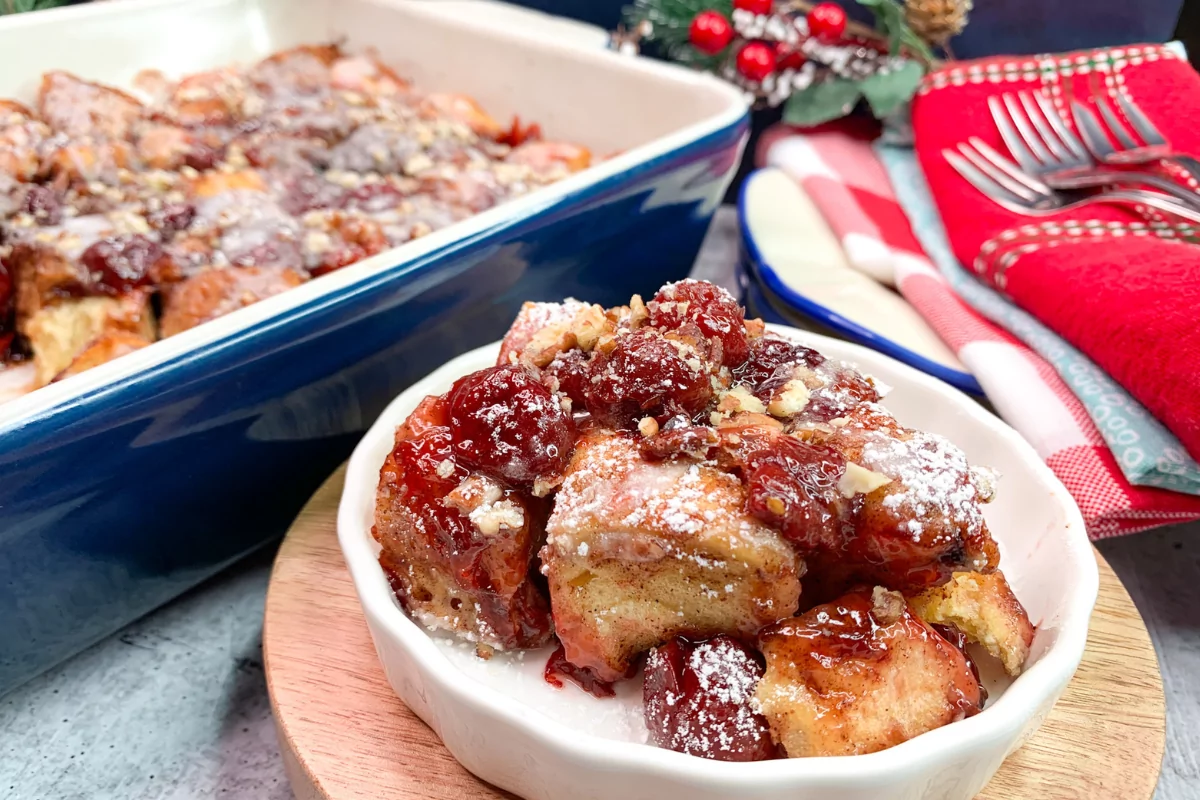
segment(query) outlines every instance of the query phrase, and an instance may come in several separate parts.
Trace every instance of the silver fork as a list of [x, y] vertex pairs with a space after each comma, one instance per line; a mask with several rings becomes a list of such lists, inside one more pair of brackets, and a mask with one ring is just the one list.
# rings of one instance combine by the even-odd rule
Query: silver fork
[[1156, 189], [1193, 208], [1200, 209], [1200, 196], [1168, 178], [1145, 171], [1106, 168], [1093, 159], [1084, 145], [1064, 123], [1051, 103], [1041, 92], [1033, 91], [989, 97], [989, 109], [1004, 142], [1025, 173], [1056, 189], [1075, 189], [1092, 188], [1115, 184], [1132, 184]]
[[1102, 163], [1116, 165], [1136, 165], [1168, 160], [1190, 173], [1192, 177], [1200, 180], [1200, 161], [1190, 156], [1175, 153], [1165, 138], [1145, 114], [1123, 90], [1115, 94], [1117, 104], [1132, 130], [1144, 142], [1140, 145], [1131, 137], [1108, 102], [1101, 97], [1095, 97], [1095, 103], [1110, 132], [1121, 148], [1114, 147], [1094, 113], [1079, 101], [1072, 102], [1072, 114], [1084, 143], [1095, 158]]
[[966, 143], [960, 143], [956, 149], [943, 149], [942, 155], [961, 176], [991, 201], [1013, 212], [1028, 216], [1047, 216], [1097, 203], [1108, 203], [1120, 205], [1145, 205], [1200, 224], [1200, 212], [1158, 192], [1133, 189], [1120, 189], [1091, 193], [1055, 190], [1037, 178], [1029, 175], [1014, 163], [977, 138], [973, 137]]

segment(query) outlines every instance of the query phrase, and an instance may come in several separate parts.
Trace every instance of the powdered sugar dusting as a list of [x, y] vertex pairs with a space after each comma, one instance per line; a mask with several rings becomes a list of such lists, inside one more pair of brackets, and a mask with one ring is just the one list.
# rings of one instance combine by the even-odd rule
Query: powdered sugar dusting
[[[635, 561], [673, 556], [699, 560], [701, 554], [679, 552], [681, 544], [691, 549], [699, 537], [707, 542], [720, 542], [722, 551], [733, 553], [741, 545], [762, 546], [765, 539], [787, 549], [776, 533], [744, 513], [745, 490], [737, 477], [704, 463], [645, 461], [632, 437], [609, 432], [592, 433], [579, 440], [573, 463], [555, 499], [555, 507], [547, 525], [548, 543], [560, 555], [586, 554]], [[579, 547], [586, 540], [591, 550]]]
[[966, 536], [978, 535], [983, 525], [977, 488], [970, 478], [969, 466], [962, 451], [943, 437], [914, 430], [907, 438], [895, 438], [880, 434], [870, 434], [863, 450], [863, 461], [866, 466], [895, 479], [892, 489], [882, 501], [883, 506], [908, 519], [907, 528], [917, 539], [923, 531], [920, 520], [936, 517], [944, 520]]

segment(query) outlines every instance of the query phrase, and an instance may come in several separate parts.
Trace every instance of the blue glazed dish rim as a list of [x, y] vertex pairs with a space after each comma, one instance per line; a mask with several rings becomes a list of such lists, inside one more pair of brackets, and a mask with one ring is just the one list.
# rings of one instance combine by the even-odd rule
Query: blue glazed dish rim
[[980, 396], [986, 394], [977, 379], [969, 373], [951, 368], [930, 359], [878, 333], [795, 291], [782, 280], [778, 272], [762, 254], [754, 238], [747, 220], [747, 191], [758, 175], [768, 169], [756, 169], [746, 178], [738, 192], [738, 227], [741, 244], [741, 257], [745, 263], [746, 279], [756, 284], [767, 303], [773, 295], [788, 308], [827, 327], [841, 335], [858, 342], [929, 374], [963, 391]]

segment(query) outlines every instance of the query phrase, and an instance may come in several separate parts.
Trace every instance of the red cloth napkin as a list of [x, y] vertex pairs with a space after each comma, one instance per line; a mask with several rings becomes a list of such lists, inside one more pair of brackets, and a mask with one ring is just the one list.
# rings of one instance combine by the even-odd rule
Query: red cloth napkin
[[988, 200], [955, 172], [940, 152], [976, 136], [1007, 154], [986, 102], [990, 96], [1038, 89], [1055, 103], [1065, 124], [1073, 128], [1069, 100], [1080, 99], [1094, 106], [1093, 96], [1127, 92], [1178, 152], [1200, 156], [1200, 76], [1173, 52], [1161, 46], [1151, 45], [1052, 56], [995, 58], [955, 64], [928, 75], [912, 107], [917, 155], [931, 188], [951, 242], [960, 261], [1080, 349], [1140, 401], [1177, 436], [1193, 457], [1200, 458], [1200, 259], [1200, 229], [1154, 212], [1098, 204], [1048, 217], [1027, 217], [1010, 212]]

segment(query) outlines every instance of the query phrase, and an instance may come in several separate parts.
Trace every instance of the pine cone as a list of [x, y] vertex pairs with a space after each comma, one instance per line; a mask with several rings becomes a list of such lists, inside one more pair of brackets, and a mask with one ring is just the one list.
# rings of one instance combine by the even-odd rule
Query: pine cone
[[918, 36], [935, 46], [942, 47], [954, 36], [961, 32], [967, 24], [968, 13], [972, 8], [972, 0], [905, 0], [906, 22]]

